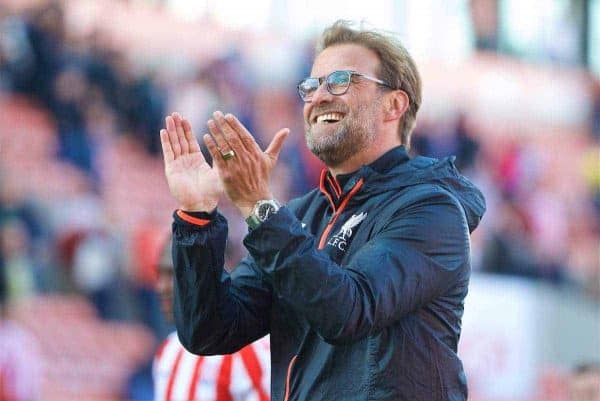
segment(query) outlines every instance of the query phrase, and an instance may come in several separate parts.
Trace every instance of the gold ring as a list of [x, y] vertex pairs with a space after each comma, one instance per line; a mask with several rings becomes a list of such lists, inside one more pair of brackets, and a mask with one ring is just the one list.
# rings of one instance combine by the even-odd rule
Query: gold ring
[[234, 158], [235, 156], [235, 152], [232, 150], [230, 150], [222, 154], [222, 156], [224, 160], [229, 160]]

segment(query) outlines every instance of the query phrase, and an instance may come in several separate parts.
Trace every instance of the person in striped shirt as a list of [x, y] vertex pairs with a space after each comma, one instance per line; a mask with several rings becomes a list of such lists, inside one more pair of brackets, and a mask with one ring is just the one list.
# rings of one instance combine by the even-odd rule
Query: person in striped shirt
[[[184, 349], [178, 338], [177, 333], [173, 332], [164, 341], [156, 352], [153, 367], [154, 391], [155, 401], [270, 401], [270, 345], [268, 335], [232, 354], [209, 356], [197, 356]], [[169, 239], [163, 248], [158, 264], [158, 282], [157, 289], [160, 299], [162, 312], [169, 321], [173, 322], [173, 265], [171, 255], [171, 243]]]

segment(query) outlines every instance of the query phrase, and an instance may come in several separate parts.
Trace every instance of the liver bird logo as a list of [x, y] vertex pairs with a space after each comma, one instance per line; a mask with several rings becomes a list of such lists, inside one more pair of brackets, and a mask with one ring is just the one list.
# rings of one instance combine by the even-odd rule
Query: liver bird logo
[[366, 212], [363, 212], [358, 215], [354, 215], [348, 220], [342, 226], [338, 235], [346, 239], [352, 236], [353, 231], [352, 230], [366, 218], [367, 214]]

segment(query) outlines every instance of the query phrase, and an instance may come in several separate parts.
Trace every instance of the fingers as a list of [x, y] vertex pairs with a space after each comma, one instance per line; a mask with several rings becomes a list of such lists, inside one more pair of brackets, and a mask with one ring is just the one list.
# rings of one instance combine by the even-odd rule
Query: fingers
[[[235, 116], [231, 114], [223, 115], [221, 111], [217, 111], [213, 114], [214, 119], [209, 120], [207, 124], [210, 132], [211, 143], [219, 154], [217, 156], [222, 159], [222, 153], [232, 149], [239, 155], [246, 152], [258, 154], [263, 153], [251, 134]], [[269, 156], [272, 160], [277, 160], [281, 151], [284, 142], [290, 132], [288, 128], [284, 128], [277, 132], [275, 136], [264, 153]]]
[[251, 150], [261, 151], [260, 146], [256, 142], [252, 135], [245, 127], [235, 116], [231, 114], [227, 114], [224, 118], [228, 125], [237, 135], [239, 139], [246, 149]]
[[287, 128], [283, 128], [275, 134], [273, 139], [265, 151], [265, 152], [271, 159], [276, 161], [278, 158], [282, 148], [285, 140], [288, 136], [291, 131]]
[[172, 116], [167, 116], [165, 119], [167, 135], [173, 152], [174, 158], [175, 159], [181, 156], [181, 145], [180, 145], [176, 127], [175, 122]]
[[183, 119], [182, 122], [182, 126], [184, 131], [185, 137], [188, 143], [190, 153], [200, 152], [201, 150], [198, 141], [193, 133], [191, 129], [191, 125], [187, 119]]
[[[261, 152], [253, 137], [245, 128], [241, 123], [235, 124], [237, 120], [232, 114], [223, 115], [223, 112], [218, 111], [213, 114], [218, 125], [225, 137], [227, 141], [234, 149], [239, 148], [247, 152], [252, 152], [257, 153]], [[245, 141], [243, 139], [251, 139]]]
[[216, 120], [210, 119], [212, 120], [208, 120], [207, 125], [209, 132], [209, 134], [213, 142], [217, 149], [221, 152], [225, 152], [231, 149], [223, 134], [221, 130], [215, 121]]
[[166, 164], [173, 161], [174, 159], [174, 155], [172, 147], [169, 138], [168, 133], [165, 129], [161, 129], [160, 132], [160, 137], [163, 154], [164, 159], [165, 163]]
[[213, 160], [213, 167], [217, 166], [217, 168], [222, 170], [225, 165], [225, 161], [223, 158], [221, 151], [217, 145], [213, 136], [209, 134], [205, 134], [203, 137], [203, 140]]
[[178, 139], [180, 146], [181, 150], [181, 154], [184, 155], [189, 153], [189, 144], [186, 138], [184, 130], [182, 123], [182, 116], [176, 112], [171, 114], [174, 121]]

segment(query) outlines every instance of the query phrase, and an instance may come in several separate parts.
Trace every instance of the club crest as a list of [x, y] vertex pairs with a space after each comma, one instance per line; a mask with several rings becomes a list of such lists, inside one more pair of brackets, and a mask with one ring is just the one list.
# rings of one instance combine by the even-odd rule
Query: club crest
[[337, 234], [330, 238], [327, 244], [335, 247], [342, 251], [345, 251], [349, 239], [353, 233], [353, 229], [357, 226], [366, 218], [367, 214], [365, 211], [357, 215], [352, 215], [342, 226]]

